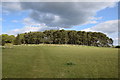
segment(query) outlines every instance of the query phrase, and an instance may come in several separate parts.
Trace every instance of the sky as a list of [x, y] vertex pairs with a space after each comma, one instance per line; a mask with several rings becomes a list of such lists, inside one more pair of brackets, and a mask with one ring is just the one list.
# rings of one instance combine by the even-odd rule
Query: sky
[[118, 45], [118, 23], [120, 20], [118, 20], [118, 2], [2, 2], [2, 6], [1, 4], [0, 6], [2, 9], [2, 15], [0, 18], [0, 22], [2, 22], [2, 34], [5, 34], [16, 35], [20, 33], [23, 33], [31, 31], [41, 31], [54, 29], [56, 30], [61, 29], [68, 30], [85, 31], [90, 32], [88, 31], [95, 32], [101, 32], [105, 34], [114, 40], [114, 45]]

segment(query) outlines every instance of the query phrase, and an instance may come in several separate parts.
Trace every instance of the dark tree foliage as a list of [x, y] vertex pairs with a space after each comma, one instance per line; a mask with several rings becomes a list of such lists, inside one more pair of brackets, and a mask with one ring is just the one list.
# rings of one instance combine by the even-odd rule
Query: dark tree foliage
[[115, 46], [115, 48], [120, 48], [119, 44], [118, 46]]
[[69, 44], [82, 45], [93, 46], [104, 47], [108, 47], [113, 46], [113, 40], [105, 35], [105, 34], [98, 32], [87, 32], [83, 31], [67, 30], [69, 31], [65, 30], [47, 30], [43, 32], [31, 32], [20, 34], [18, 34], [14, 41], [14, 44], [18, 45], [19, 44], [39, 44], [43, 43], [48, 44]]
[[20, 45], [21, 44], [20, 35], [18, 34], [14, 41], [14, 45]]
[[13, 43], [13, 42], [15, 38], [15, 36], [13, 35], [2, 34], [1, 36], [0, 34], [0, 45], [4, 46], [6, 42], [7, 43]]

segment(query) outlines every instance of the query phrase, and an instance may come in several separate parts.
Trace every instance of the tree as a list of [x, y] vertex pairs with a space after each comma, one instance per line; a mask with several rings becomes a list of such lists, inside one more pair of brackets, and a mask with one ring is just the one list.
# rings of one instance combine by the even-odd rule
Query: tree
[[0, 45], [4, 45], [2, 43], [2, 35], [0, 35]]
[[61, 33], [60, 38], [61, 38], [60, 43], [63, 44], [67, 44], [69, 39], [68, 36], [67, 32], [64, 30], [60, 30], [60, 35]]
[[7, 43], [13, 43], [13, 42], [15, 38], [15, 36], [13, 35], [2, 34], [1, 36], [0, 34], [1, 40], [2, 41], [0, 41], [2, 46], [4, 46], [6, 42]]
[[20, 35], [18, 34], [14, 41], [14, 45], [20, 45], [21, 44]]
[[75, 31], [68, 31], [68, 35], [69, 41], [68, 39], [68, 44], [75, 44], [79, 43], [79, 37], [77, 36], [77, 32]]
[[43, 32], [45, 37], [45, 43], [52, 44], [53, 42], [53, 33], [56, 31], [54, 30], [47, 30]]
[[15, 45], [24, 44], [39, 44], [43, 43], [50, 44], [71, 44], [82, 45], [93, 46], [104, 47], [108, 47], [113, 46], [113, 40], [111, 38], [107, 37], [107, 35], [100, 32], [87, 32], [83, 31], [67, 30], [69, 31], [65, 30], [47, 30], [43, 32], [31, 32], [20, 34], [17, 35], [15, 39], [15, 36], [11, 35], [3, 34], [1, 35], [2, 39], [1, 43], [2, 42], [1, 46], [2, 45], [4, 45], [6, 43], [13, 43], [13, 40]]
[[120, 48], [120, 45], [116, 46], [114, 47], [116, 48]]
[[112, 38], [109, 38], [108, 41], [108, 45], [113, 46], [113, 42]]

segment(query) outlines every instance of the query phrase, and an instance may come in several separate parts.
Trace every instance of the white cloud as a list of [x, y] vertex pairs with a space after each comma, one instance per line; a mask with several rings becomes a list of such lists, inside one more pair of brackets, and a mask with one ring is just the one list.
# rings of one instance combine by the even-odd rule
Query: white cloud
[[[57, 26], [63, 28], [67, 28], [80, 25], [89, 24], [93, 24], [97, 23], [97, 22], [94, 16], [95, 16], [97, 12], [101, 10], [106, 8], [115, 6], [116, 2], [64, 2], [66, 3], [60, 2], [10, 2], [6, 3], [3, 3], [3, 12], [7, 12], [7, 13], [11, 11], [11, 12], [18, 11], [24, 11], [31, 10], [28, 15], [29, 15], [28, 17], [32, 19], [32, 21], [36, 22], [40, 24], [44, 24], [49, 27], [55, 27]], [[90, 18], [91, 17], [95, 19], [93, 20], [88, 18]]]
[[22, 20], [23, 24], [28, 25], [26, 26], [37, 25], [40, 23], [35, 22], [32, 18], [28, 17], [27, 17]]
[[104, 17], [89, 17], [90, 20], [99, 20], [103, 18]]
[[20, 7], [20, 3], [12, 2], [4, 2], [6, 3], [2, 3], [3, 10], [4, 9], [5, 9], [9, 11], [9, 10], [14, 11], [22, 10], [21, 5]]
[[88, 21], [82, 25], [92, 24], [95, 24], [99, 22], [95, 20], [91, 20], [89, 21]]
[[98, 24], [97, 25], [90, 28], [84, 29], [84, 31], [94, 31], [103, 32], [109, 34], [116, 32], [118, 32], [118, 21], [119, 21], [120, 24], [120, 20], [110, 20], [110, 21], [103, 22]]
[[102, 32], [106, 34], [114, 40], [114, 45], [118, 45], [118, 25], [120, 24], [120, 20], [109, 20], [111, 21], [107, 21], [97, 24], [97, 25], [90, 28], [88, 28], [81, 31], [85, 31], [90, 32], [88, 31], [95, 32]]
[[100, 20], [104, 17], [91, 17], [87, 18], [90, 19], [83, 24], [84, 25], [91, 24], [95, 24], [99, 22], [98, 20]]
[[[7, 33], [11, 35], [16, 35], [22, 33], [29, 32], [32, 31], [30, 32], [39, 31], [52, 30], [57, 30], [61, 28], [55, 27], [49, 27], [45, 26], [33, 25], [33, 27], [30, 26], [26, 26], [20, 29], [15, 29], [8, 32]], [[35, 26], [40, 26], [38, 27], [34, 27]]]
[[22, 9], [19, 2], [3, 2], [2, 5], [2, 13], [7, 15], [11, 13], [12, 12], [19, 11], [23, 10]]
[[92, 20], [91, 22], [89, 18], [95, 16], [96, 12], [97, 12], [108, 7], [112, 7], [116, 4], [113, 2], [105, 2], [107, 3], [101, 2], [88, 2], [90, 3], [86, 2], [82, 2], [70, 3], [61, 3], [57, 2], [51, 3], [53, 2], [49, 3], [39, 3], [41, 2], [36, 3], [32, 2], [27, 2], [29, 3], [21, 3], [21, 5], [22, 9], [27, 10], [32, 10], [31, 14], [30, 12], [30, 17], [35, 21], [41, 23], [43, 23], [50, 27], [55, 27], [57, 26], [65, 28], [75, 26], [82, 25], [87, 23], [94, 24], [92, 23], [97, 23], [97, 22], [94, 17], [94, 21]]
[[114, 44], [115, 45], [120, 45], [119, 41], [120, 39], [118, 38], [113, 38]]
[[39, 27], [23, 27], [25, 28], [11, 30], [12, 31], [6, 32], [9, 34], [16, 35], [16, 34], [28, 32], [33, 31], [37, 31], [41, 28]]
[[32, 19], [30, 18], [24, 18], [23, 21], [24, 24], [29, 25], [33, 24]]
[[2, 0], [2, 2], [116, 2], [120, 1], [120, 0]]

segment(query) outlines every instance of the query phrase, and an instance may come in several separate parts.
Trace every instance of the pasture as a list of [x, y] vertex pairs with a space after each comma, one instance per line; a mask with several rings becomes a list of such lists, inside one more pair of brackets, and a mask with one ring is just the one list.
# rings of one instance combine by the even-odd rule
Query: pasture
[[22, 45], [20, 46], [13, 46], [13, 48], [6, 48], [2, 49], [2, 58], [3, 63], [2, 70], [3, 70], [2, 77], [5, 78], [117, 78], [118, 76], [118, 49], [114, 48], [103, 48], [95, 47], [81, 46], [63, 45]]

